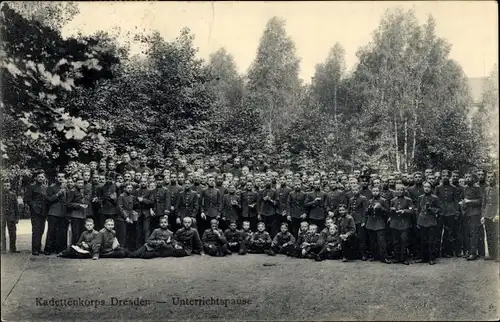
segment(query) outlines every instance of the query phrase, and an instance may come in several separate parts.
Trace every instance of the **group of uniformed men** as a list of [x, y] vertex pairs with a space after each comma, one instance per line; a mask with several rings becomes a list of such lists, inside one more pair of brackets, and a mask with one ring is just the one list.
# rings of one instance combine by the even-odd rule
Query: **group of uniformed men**
[[[48, 226], [44, 251], [46, 255], [56, 253], [64, 257], [134, 257], [145, 258], [189, 255], [195, 253], [223, 256], [235, 251], [241, 254], [252, 252], [273, 255], [277, 253], [320, 260], [338, 258], [347, 261], [351, 259], [376, 260], [386, 263], [399, 262], [407, 265], [413, 260], [434, 264], [437, 257], [464, 257], [469, 261], [481, 257], [498, 260], [498, 191], [495, 173], [480, 170], [460, 176], [458, 171], [443, 170], [436, 172], [431, 169], [411, 174], [396, 172], [376, 174], [368, 172], [366, 168], [348, 174], [343, 171], [272, 171], [260, 154], [254, 162], [246, 162], [236, 154], [221, 163], [211, 156], [206, 164], [200, 158], [191, 163], [177, 153], [174, 159], [166, 159], [151, 170], [147, 157], [132, 151], [118, 157], [112, 153], [98, 162], [83, 164], [72, 162], [56, 175], [54, 184], [48, 185], [45, 172], [39, 170], [35, 176], [35, 182], [27, 188], [24, 200], [29, 209], [32, 227], [32, 254], [36, 256], [42, 252], [42, 236], [47, 222]], [[5, 229], [9, 231], [10, 251], [16, 252], [17, 197], [10, 189], [10, 182], [4, 180], [2, 224], [2, 251], [6, 250]]]

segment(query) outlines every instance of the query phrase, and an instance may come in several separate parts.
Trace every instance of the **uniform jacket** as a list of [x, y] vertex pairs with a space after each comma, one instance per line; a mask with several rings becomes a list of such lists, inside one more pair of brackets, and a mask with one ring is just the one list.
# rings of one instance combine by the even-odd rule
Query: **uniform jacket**
[[358, 195], [360, 196], [354, 196], [350, 198], [349, 205], [350, 215], [352, 216], [355, 222], [355, 224], [359, 224], [365, 222], [366, 222], [366, 213], [368, 209], [369, 205], [369, 200], [365, 197], [362, 195]]
[[[259, 212], [264, 216], [270, 216], [275, 215], [276, 211], [276, 206], [278, 201], [277, 194], [276, 190], [272, 188], [264, 188], [261, 192], [260, 207]], [[267, 195], [267, 197], [271, 198], [267, 200], [264, 199]]]
[[97, 197], [100, 203], [101, 207], [101, 213], [107, 215], [116, 215], [118, 211], [117, 210], [117, 198], [118, 198], [116, 185], [112, 183], [110, 184], [107, 183], [102, 186], [97, 188]]
[[237, 229], [234, 230], [228, 229], [225, 230], [224, 235], [228, 243], [239, 243], [242, 241], [243, 237], [242, 231], [241, 231]]
[[114, 230], [110, 231], [106, 230], [108, 229], [102, 228], [95, 237], [92, 243], [92, 254], [95, 255], [104, 254], [112, 252], [113, 250], [112, 245], [113, 247], [113, 242], [116, 236], [116, 232]]
[[88, 215], [88, 211], [89, 207], [86, 208], [82, 208], [81, 205], [88, 205], [91, 195], [87, 194], [85, 189], [74, 189], [67, 192], [66, 202], [66, 206], [68, 210], [68, 216], [72, 218], [76, 218], [85, 219]]
[[[242, 217], [246, 218], [251, 217], [255, 217], [257, 216], [259, 200], [258, 193], [254, 191], [252, 191], [244, 190], [241, 194], [241, 195]], [[250, 207], [250, 205], [254, 205], [254, 207]]]
[[407, 189], [409, 198], [411, 198], [414, 205], [417, 205], [418, 200], [420, 196], [424, 194], [423, 184], [416, 184]]
[[[222, 217], [226, 217], [225, 218], [230, 221], [233, 220], [238, 220], [241, 209], [241, 197], [239, 196], [235, 193], [228, 193], [223, 196]], [[232, 202], [236, 202], [235, 206], [234, 204], [233, 206]]]
[[499, 198], [498, 193], [499, 193], [497, 184], [496, 186], [490, 186], [486, 188], [483, 196], [482, 207], [483, 207], [482, 212], [483, 216], [486, 218], [492, 219], [499, 214], [499, 204], [498, 202]]
[[227, 243], [224, 233], [221, 229], [216, 229], [216, 231], [220, 233], [219, 234], [218, 236], [213, 229], [211, 228], [210, 228], [204, 231], [202, 239], [203, 244], [216, 244], [218, 245]]
[[368, 187], [365, 189], [361, 188], [360, 194], [364, 196], [369, 200], [372, 199], [373, 196], [371, 191]]
[[267, 231], [263, 231], [263, 232], [258, 231], [254, 233], [253, 234], [251, 238], [251, 244], [253, 244], [261, 246], [268, 244], [270, 245], [272, 242], [272, 240], [269, 233]]
[[254, 233], [250, 230], [246, 230], [242, 229], [241, 232], [241, 239], [244, 243], [249, 244]]
[[171, 197], [170, 192], [167, 188], [163, 187], [158, 187], [155, 192], [156, 202], [156, 214], [160, 216], [166, 215], [165, 214], [165, 210], [168, 210], [170, 213], [171, 207]]
[[[374, 197], [370, 200], [370, 205], [367, 212], [366, 221], [365, 225], [366, 229], [376, 231], [385, 229], [388, 215], [389, 207], [389, 202], [385, 199], [379, 196], [378, 198]], [[377, 203], [380, 203], [380, 208], [374, 208]]]
[[299, 229], [298, 234], [296, 240], [296, 246], [301, 246], [305, 241], [308, 235], [308, 231], [304, 232]]
[[183, 189], [182, 187], [176, 184], [171, 184], [167, 186], [170, 193], [171, 203], [172, 206], [174, 206], [174, 211], [177, 211], [177, 209], [175, 209], [175, 207], [178, 203], [179, 194]]
[[[396, 211], [390, 211], [389, 215], [390, 217], [390, 229], [403, 230], [410, 229], [412, 226], [412, 221], [413, 223], [412, 217], [415, 216], [415, 210], [411, 198], [403, 196], [401, 197], [397, 197], [393, 198], [390, 202], [390, 207], [396, 209]], [[402, 214], [395, 212], [398, 210], [403, 210]]]
[[318, 233], [310, 234], [308, 233], [305, 238], [304, 242], [306, 242], [310, 244], [310, 245], [305, 248], [308, 250], [313, 246], [319, 245], [318, 244], [319, 239], [320, 241], [320, 234]]
[[[308, 218], [318, 220], [322, 220], [326, 218], [326, 205], [327, 197], [324, 192], [315, 190], [307, 194], [305, 201], [305, 205], [309, 212]], [[316, 198], [320, 198], [322, 200], [315, 201]]]
[[296, 241], [293, 235], [288, 231], [286, 233], [282, 233], [281, 231], [277, 233], [272, 242], [273, 245], [276, 245], [280, 247], [284, 245], [286, 243], [295, 244]]
[[278, 201], [276, 209], [277, 214], [281, 215], [283, 212], [288, 210], [288, 197], [290, 193], [292, 190], [291, 188], [284, 186], [286, 187], [281, 187], [277, 189]]
[[430, 194], [428, 195], [424, 194], [419, 197], [417, 207], [417, 211], [418, 215], [417, 220], [417, 225], [424, 227], [437, 226], [437, 216], [440, 211], [440, 202], [436, 195]]
[[11, 191], [3, 190], [2, 193], [1, 206], [2, 216], [2, 220], [11, 221], [18, 221], [20, 216], [17, 199], [17, 197], [15, 193]]
[[177, 210], [178, 216], [182, 219], [186, 217], [191, 217], [196, 218], [199, 210], [199, 201], [197, 192], [192, 190], [184, 190], [179, 194], [178, 203], [175, 207]]
[[202, 191], [201, 200], [201, 206], [202, 212], [204, 212], [207, 217], [213, 218], [217, 217], [220, 213], [222, 209], [222, 196], [220, 192], [217, 188], [213, 187], [213, 188], [208, 187]]
[[82, 243], [84, 242], [90, 246], [91, 248], [90, 250], [92, 250], [92, 245], [93, 242], [98, 233], [99, 232], [93, 229], [92, 231], [85, 230], [80, 236], [76, 244], [77, 246], [82, 247]]
[[386, 189], [380, 188], [380, 196], [385, 199], [385, 200], [390, 201], [395, 197], [395, 193], [394, 191], [390, 189]]
[[288, 208], [287, 213], [289, 215], [293, 218], [299, 218], [302, 214], [306, 213], [305, 205], [305, 201], [306, 195], [302, 190], [298, 191], [294, 190], [289, 193], [288, 198], [287, 204]]
[[[146, 247], [148, 251], [156, 250], [157, 249], [161, 248], [162, 244], [162, 240], [163, 241], [167, 242], [169, 238], [173, 241], [173, 233], [168, 229], [156, 228], [158, 229], [153, 230], [153, 231], [149, 237], [146, 242]], [[172, 247], [171, 244], [170, 247]]]
[[47, 188], [47, 195], [48, 207], [49, 207], [48, 211], [48, 215], [59, 217], [65, 217], [66, 215], [65, 198], [66, 200], [66, 191], [63, 192], [63, 194], [57, 195], [57, 194], [62, 188], [60, 184], [53, 184]]
[[193, 228], [186, 229], [182, 227], [175, 233], [174, 238], [179, 244], [183, 246], [185, 252], [189, 255], [191, 255], [193, 251], [200, 253], [202, 250], [202, 243], [199, 235], [197, 230]]
[[[146, 188], [138, 188], [135, 192], [135, 196], [137, 197], [135, 206], [137, 210], [139, 218], [143, 216], [147, 218], [151, 215], [151, 209], [155, 208], [154, 207], [154, 203], [156, 199], [156, 195], [155, 190], [150, 190]], [[138, 201], [139, 196], [143, 198], [142, 202]]]
[[459, 203], [461, 199], [461, 194], [460, 189], [450, 184], [445, 184], [441, 183], [440, 185], [436, 187], [434, 193], [439, 199], [441, 203], [441, 214], [444, 216], [456, 216], [460, 214], [460, 210]]
[[356, 230], [355, 222], [352, 216], [348, 215], [342, 216], [336, 216], [334, 222], [336, 226], [337, 224], [339, 234], [347, 234], [347, 236], [350, 236], [355, 234]]
[[465, 186], [463, 192], [463, 198], [471, 200], [471, 202], [467, 203], [464, 202], [462, 206], [466, 216], [477, 216], [481, 215], [482, 203], [482, 199], [481, 190], [479, 186]]
[[118, 206], [119, 216], [116, 216], [116, 219], [121, 220], [126, 220], [126, 218], [130, 218], [133, 222], [138, 220], [138, 214], [134, 214], [134, 210], [136, 206], [136, 196], [132, 193], [124, 192], [119, 196], [118, 201]]
[[348, 205], [348, 200], [346, 194], [340, 190], [337, 189], [328, 194], [327, 199], [327, 203], [326, 205], [327, 211], [335, 212], [340, 204]]
[[338, 246], [342, 241], [338, 232], [334, 234], [333, 234], [328, 231], [323, 235], [322, 235], [318, 241], [317, 245], [326, 248], [328, 247], [333, 248], [338, 247]]
[[29, 186], [26, 192], [24, 200], [29, 207], [32, 215], [43, 216], [47, 216], [47, 187], [40, 184], [36, 183]]

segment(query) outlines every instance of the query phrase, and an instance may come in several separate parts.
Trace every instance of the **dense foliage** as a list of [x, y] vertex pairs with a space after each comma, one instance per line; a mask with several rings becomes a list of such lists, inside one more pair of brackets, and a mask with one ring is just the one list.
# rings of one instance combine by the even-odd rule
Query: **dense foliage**
[[91, 36], [62, 39], [58, 29], [78, 11], [74, 6], [39, 4], [35, 8], [3, 5], [0, 25], [3, 44], [1, 50], [2, 86], [2, 171], [11, 175], [43, 165], [54, 168], [71, 160], [99, 158], [109, 146], [121, 152], [133, 147], [159, 160], [171, 154], [175, 148], [189, 158], [230, 153], [234, 145], [252, 155], [265, 152], [274, 167], [312, 168], [352, 168], [367, 164], [377, 168], [410, 171], [426, 167], [466, 169], [484, 162], [491, 164], [496, 163], [498, 132], [488, 130], [499, 126], [488, 122], [492, 115], [498, 115], [498, 82], [494, 74], [485, 88], [482, 108], [470, 119], [471, 100], [466, 78], [459, 64], [448, 57], [452, 46], [435, 34], [435, 22], [431, 17], [421, 26], [412, 11], [390, 10], [383, 18], [370, 43], [358, 50], [359, 61], [352, 72], [346, 73], [342, 44], [334, 44], [325, 61], [318, 64], [311, 84], [303, 84], [299, 77], [300, 60], [296, 55], [294, 41], [287, 35], [285, 21], [275, 17], [266, 26], [254, 61], [246, 75], [239, 75], [233, 57], [223, 48], [212, 54], [207, 62], [198, 58], [192, 34], [184, 28], [176, 39], [164, 40], [159, 33], [135, 35], [145, 46], [144, 56], [133, 56], [110, 35], [103, 31]]

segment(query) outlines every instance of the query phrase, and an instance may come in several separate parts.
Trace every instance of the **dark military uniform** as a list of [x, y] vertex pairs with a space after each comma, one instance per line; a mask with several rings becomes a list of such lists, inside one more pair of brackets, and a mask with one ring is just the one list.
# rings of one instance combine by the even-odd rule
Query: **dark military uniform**
[[[412, 227], [413, 218], [415, 215], [415, 210], [412, 201], [409, 197], [402, 196], [393, 198], [390, 203], [390, 208], [395, 208], [395, 210], [391, 210], [389, 214], [390, 218], [390, 227], [391, 229], [396, 260], [404, 262], [408, 259], [407, 246], [408, 248], [408, 238], [409, 232]], [[402, 211], [402, 213], [398, 213], [398, 211]]]
[[225, 238], [228, 243], [228, 249], [232, 252], [240, 252], [242, 253], [245, 249], [245, 244], [243, 241], [243, 232], [237, 229], [231, 230], [233, 229], [228, 228], [224, 233]]
[[478, 251], [479, 234], [482, 233], [480, 219], [481, 219], [482, 199], [480, 187], [471, 185], [467, 185], [469, 186], [464, 187], [463, 194], [463, 198], [471, 201], [467, 203], [463, 202], [462, 206], [463, 208], [465, 218], [464, 219], [467, 235], [464, 237], [469, 239], [467, 252], [472, 256], [476, 256]]
[[[271, 236], [275, 236], [279, 229], [280, 217], [276, 215], [276, 207], [278, 200], [277, 193], [275, 189], [269, 187], [261, 190], [260, 200], [260, 204], [259, 213], [261, 214], [262, 220], [265, 224], [268, 231]], [[265, 200], [266, 196], [270, 199]]]
[[242, 215], [242, 221], [248, 220], [250, 223], [251, 230], [255, 230], [257, 225], [257, 219], [258, 209], [259, 197], [257, 192], [253, 191], [244, 190], [240, 195], [241, 199]]
[[1, 207], [2, 215], [1, 222], [1, 248], [2, 252], [6, 252], [6, 229], [8, 230], [9, 238], [9, 246], [11, 252], [17, 251], [16, 244], [17, 234], [17, 229], [16, 224], [18, 223], [20, 215], [18, 208], [17, 197], [15, 193], [7, 190], [3, 190], [2, 192]]
[[222, 217], [224, 217], [226, 221], [227, 222], [234, 221], [239, 222], [240, 217], [241, 205], [241, 197], [235, 193], [228, 193], [223, 196]]
[[185, 229], [187, 228], [182, 227], [175, 233], [174, 238], [182, 248], [180, 249], [174, 249], [174, 256], [178, 257], [189, 256], [194, 252], [200, 254], [203, 250], [203, 246], [197, 230], [193, 228]]
[[[385, 234], [386, 224], [388, 214], [389, 206], [387, 200], [379, 196], [378, 197], [374, 197], [370, 200], [370, 204], [367, 213], [365, 226], [369, 234], [370, 245], [373, 258], [383, 261], [387, 260], [386, 238]], [[375, 208], [379, 203], [380, 207]]]
[[436, 235], [435, 230], [437, 226], [437, 220], [440, 210], [440, 202], [436, 195], [430, 194], [424, 194], [419, 197], [417, 205], [417, 224], [420, 230], [420, 239], [421, 259], [425, 261], [426, 260], [432, 261], [436, 258], [435, 241], [435, 237]]
[[482, 212], [485, 222], [484, 224], [486, 232], [489, 255], [492, 259], [496, 259], [500, 258], [498, 253], [499, 237], [499, 224], [498, 217], [496, 221], [493, 221], [494, 218], [499, 216], [498, 189], [498, 185], [487, 187], [484, 192], [482, 206], [483, 207]]
[[[314, 224], [318, 226], [318, 230], [320, 231], [324, 228], [326, 216], [326, 209], [327, 195], [323, 192], [318, 189], [311, 192], [307, 194], [305, 201], [305, 206], [308, 211], [308, 220], [310, 224]], [[321, 200], [316, 201], [315, 198], [319, 198]]]
[[287, 213], [291, 218], [290, 230], [292, 234], [296, 235], [299, 231], [301, 219], [300, 216], [306, 213], [305, 202], [306, 194], [302, 191], [293, 190], [289, 193], [287, 203]]
[[212, 230], [214, 229], [210, 228], [204, 231], [202, 238], [203, 248], [206, 254], [213, 256], [225, 256], [228, 252], [228, 244], [223, 231], [220, 229]]
[[258, 231], [252, 234], [250, 241], [250, 251], [253, 253], [264, 253], [270, 250], [271, 246], [272, 240], [268, 232], [267, 231], [263, 231], [263, 232]]
[[[62, 193], [58, 195], [58, 192], [62, 189], [60, 184], [54, 184], [47, 188], [48, 213], [47, 220], [48, 227], [46, 236], [45, 251], [50, 253], [54, 252], [58, 253], [61, 252], [67, 248], [67, 243], [68, 221], [66, 217], [66, 205], [65, 207], [66, 192], [64, 188]], [[76, 236], [73, 237], [73, 244], [75, 243], [83, 230], [79, 229], [75, 231]]]
[[[293, 235], [288, 231], [284, 233], [280, 231], [280, 232], [277, 233], [272, 242], [271, 248], [275, 254], [276, 253], [284, 254], [286, 255], [293, 251], [294, 246], [296, 241]], [[285, 247], [284, 244], [288, 244]]]
[[[459, 257], [461, 250], [461, 243], [459, 231], [459, 221], [460, 211], [459, 204], [461, 197], [461, 192], [458, 188], [450, 184], [441, 183], [440, 185], [435, 188], [435, 194], [439, 199], [441, 203], [441, 214], [437, 229], [437, 251], [442, 250], [443, 254], [449, 256], [453, 256], [453, 254]], [[441, 243], [441, 235], [443, 235], [442, 240], [442, 246]]]
[[366, 215], [369, 205], [369, 200], [362, 195], [358, 195], [351, 198], [349, 202], [349, 213], [353, 218], [356, 225], [357, 249], [358, 257], [365, 257], [368, 255], [367, 250], [367, 244], [368, 238], [366, 228], [362, 224], [366, 222]]
[[[71, 222], [71, 243], [72, 245], [76, 244], [81, 234], [85, 229], [85, 220], [88, 214], [88, 203], [91, 197], [85, 189], [76, 189], [68, 191], [67, 195], [66, 206], [68, 210], [68, 216]], [[87, 208], [82, 208], [82, 205], [87, 205]], [[66, 230], [61, 233], [67, 234]]]
[[[138, 217], [136, 229], [136, 247], [140, 247], [140, 245], [144, 244], [149, 237], [151, 232], [150, 228], [151, 218], [151, 210], [155, 208], [154, 205], [156, 197], [156, 194], [154, 190], [150, 190], [146, 188], [140, 188], [135, 191], [136, 198], [136, 209], [138, 213]], [[137, 198], [142, 198], [142, 201], [141, 201]]]
[[26, 205], [28, 205], [30, 210], [31, 215], [32, 235], [32, 252], [41, 252], [41, 241], [43, 233], [45, 228], [45, 224], [47, 215], [47, 189], [43, 184], [36, 183], [30, 186], [29, 186], [26, 192], [25, 198]]

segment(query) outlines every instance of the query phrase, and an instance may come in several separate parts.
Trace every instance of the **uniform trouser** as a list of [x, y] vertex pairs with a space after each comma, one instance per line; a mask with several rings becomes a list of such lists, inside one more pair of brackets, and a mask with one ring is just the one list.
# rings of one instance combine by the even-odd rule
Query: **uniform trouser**
[[131, 254], [131, 257], [136, 258], [148, 259], [160, 257], [170, 257], [174, 255], [174, 250], [172, 246], [162, 247], [161, 247], [157, 249], [148, 251], [146, 247], [146, 245], [141, 246], [141, 247]]
[[[45, 251], [52, 252], [60, 252], [66, 249], [67, 245], [67, 237], [68, 221], [66, 217], [61, 217], [49, 215], [47, 217], [47, 232], [45, 246]], [[77, 239], [80, 238], [78, 234]]]
[[202, 219], [201, 216], [200, 217], [197, 221], [199, 235], [202, 236], [205, 231], [206, 230], [210, 228], [210, 221], [213, 219], [217, 219], [214, 217], [210, 217], [206, 216], [206, 219]]
[[261, 218], [265, 225], [267, 230], [272, 238], [279, 232], [280, 219], [279, 216], [275, 215], [266, 216], [262, 215]]
[[85, 229], [85, 219], [81, 218], [70, 218], [71, 232], [71, 245], [75, 245], [79, 239], [81, 235]]
[[31, 220], [32, 230], [32, 252], [41, 252], [42, 242], [42, 236], [44, 232], [45, 227], [46, 217], [41, 215], [36, 214], [32, 214]]
[[435, 246], [436, 226], [432, 226], [426, 227], [420, 226], [420, 242], [421, 260], [434, 260], [436, 257], [435, 250]]
[[461, 239], [462, 243], [462, 250], [464, 254], [469, 252], [469, 243], [468, 232], [467, 217], [465, 216], [460, 216], [459, 219], [459, 232], [462, 237]]
[[127, 237], [127, 224], [124, 220], [118, 219], [115, 220], [115, 225], [116, 237], [121, 247], [126, 247]]
[[336, 247], [330, 248], [330, 250], [327, 249], [329, 248], [325, 245], [318, 254], [318, 256], [322, 259], [331, 259], [329, 260], [339, 259], [342, 255], [342, 251], [340, 250]]
[[385, 233], [385, 229], [380, 229], [382, 230], [368, 230], [371, 251], [373, 258], [380, 260], [384, 260], [387, 259], [386, 238]]
[[481, 215], [476, 215], [474, 216], [467, 216], [463, 219], [465, 220], [466, 232], [467, 232], [466, 237], [468, 240], [468, 253], [471, 255], [477, 255], [478, 249], [479, 237], [481, 225], [480, 221]]
[[95, 230], [99, 231], [100, 230], [105, 227], [101, 226], [99, 209], [99, 205], [96, 203], [94, 203], [91, 205], [92, 209], [92, 215], [88, 217], [91, 218], [94, 220], [94, 224]]
[[300, 230], [300, 225], [303, 220], [300, 218], [293, 218], [292, 216], [291, 221], [290, 223], [289, 221], [289, 230], [292, 234], [293, 236], [297, 236], [298, 234], [299, 228]]
[[243, 242], [235, 242], [238, 244], [234, 245], [229, 245], [229, 241], [228, 243], [228, 248], [231, 252], [235, 252], [244, 251], [245, 247]]
[[239, 225], [241, 228], [244, 221], [248, 221], [250, 224], [250, 230], [252, 231], [256, 231], [257, 227], [257, 221], [258, 223], [257, 216], [252, 216], [254, 217], [241, 217], [240, 221], [240, 225]]
[[1, 225], [1, 250], [4, 251], [6, 250], [6, 230], [8, 231], [9, 237], [9, 247], [11, 251], [13, 251], [17, 250], [16, 248], [17, 230], [16, 222], [12, 220], [7, 220], [6, 218], [2, 218]]
[[138, 247], [146, 242], [150, 235], [150, 223], [151, 217], [140, 216], [137, 222], [136, 229], [136, 245], [134, 246]]
[[73, 248], [70, 247], [68, 248], [62, 252], [60, 257], [69, 258], [84, 259], [88, 259], [92, 257], [92, 254], [90, 253], [86, 254], [82, 254], [75, 251]]
[[136, 234], [137, 236], [137, 223], [136, 221], [132, 223], [126, 223], [125, 221], [126, 227], [126, 232], [125, 237], [126, 235], [125, 242], [125, 247], [129, 249], [130, 250], [134, 250], [140, 247], [140, 243], [136, 245], [137, 239]]
[[499, 258], [498, 248], [499, 244], [499, 222], [493, 222], [493, 220], [485, 217], [485, 221], [484, 225], [485, 227], [487, 240], [489, 255], [491, 258], [495, 259]]
[[[443, 225], [443, 234], [442, 251], [443, 255], [451, 255], [451, 256], [455, 253], [456, 257], [460, 254], [461, 250], [461, 241], [459, 237], [459, 218], [453, 215], [441, 217]], [[441, 237], [439, 233], [439, 237]]]
[[227, 243], [222, 244], [206, 243], [203, 246], [204, 250], [207, 255], [214, 256], [222, 256], [226, 254], [228, 249], [227, 244]]
[[356, 233], [357, 247], [356, 254], [357, 252], [357, 257], [367, 256], [367, 242], [368, 236], [366, 228], [361, 226], [361, 223], [357, 224], [356, 225]]
[[270, 250], [271, 246], [271, 244], [265, 243], [267, 244], [254, 243], [252, 244], [250, 244], [250, 249], [251, 253], [261, 254], [268, 250]]
[[484, 232], [483, 227], [484, 226], [480, 225], [478, 235], [478, 255], [481, 256], [485, 256], [485, 247]]
[[402, 262], [406, 261], [408, 258], [407, 248], [408, 246], [408, 238], [409, 230], [407, 229], [402, 230], [392, 229], [392, 233], [393, 241], [395, 256], [396, 260], [398, 260]]
[[177, 229], [181, 227], [182, 223], [181, 221], [181, 225], [177, 224], [177, 219], [178, 215], [177, 211], [170, 211], [170, 213], [168, 217], [168, 222], [170, 230], [174, 232], [178, 230]]
[[293, 251], [294, 245], [292, 244], [293, 245], [288, 245], [284, 247], [281, 247], [277, 245], [272, 246], [271, 249], [274, 252], [278, 254], [283, 254], [287, 255], [294, 252]]
[[110, 252], [102, 254], [99, 255], [100, 258], [124, 258], [128, 256], [129, 256], [129, 252], [126, 249], [119, 247]]

